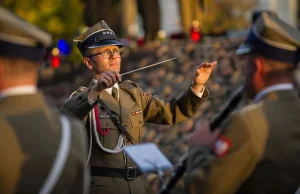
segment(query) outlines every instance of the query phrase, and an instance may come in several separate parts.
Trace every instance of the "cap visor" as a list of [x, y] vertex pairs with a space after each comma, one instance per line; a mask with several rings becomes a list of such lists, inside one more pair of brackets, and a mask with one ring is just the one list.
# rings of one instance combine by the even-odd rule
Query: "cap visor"
[[245, 43], [244, 43], [236, 50], [236, 54], [239, 55], [249, 54], [252, 50], [251, 46], [250, 46]]
[[107, 46], [118, 46], [122, 47], [123, 45], [123, 44], [116, 40], [105, 40], [98, 42], [94, 44], [87, 48], [97, 48]]

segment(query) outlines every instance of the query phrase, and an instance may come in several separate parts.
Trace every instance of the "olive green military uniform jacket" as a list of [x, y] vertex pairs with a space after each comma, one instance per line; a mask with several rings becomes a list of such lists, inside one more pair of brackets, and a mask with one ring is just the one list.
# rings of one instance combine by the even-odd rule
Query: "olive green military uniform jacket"
[[[114, 113], [118, 115], [122, 124], [131, 135], [134, 143], [140, 143], [143, 136], [143, 126], [145, 122], [169, 125], [175, 124], [186, 120], [193, 116], [204, 99], [208, 97], [208, 92], [206, 88], [201, 99], [193, 93], [190, 87], [183, 93], [176, 98], [166, 99], [162, 99], [145, 93], [134, 83], [130, 81], [124, 81], [119, 87], [119, 102], [114, 99], [105, 89], [99, 96], [104, 102]], [[110, 194], [119, 193], [127, 194], [125, 193], [140, 194], [145, 193], [145, 187], [143, 179], [141, 176], [133, 180], [127, 181], [123, 178], [96, 176], [91, 176], [91, 193], [106, 193]], [[91, 157], [89, 162], [91, 166], [116, 168], [135, 167], [132, 161], [121, 152], [117, 154], [109, 154], [102, 151], [95, 141], [94, 135], [92, 141], [92, 150]], [[86, 118], [88, 114], [93, 108], [88, 101], [88, 89], [73, 95], [68, 102], [63, 105], [61, 111], [71, 113], [82, 119]], [[100, 120], [102, 127], [109, 128], [111, 132], [105, 136], [100, 136], [100, 140], [103, 146], [110, 149], [115, 147], [120, 133], [107, 114], [102, 107], [101, 108], [97, 100], [93, 106], [99, 106], [100, 110]], [[86, 122], [87, 129], [89, 130], [89, 122]], [[131, 142], [125, 141], [126, 146]]]
[[230, 121], [230, 125], [223, 130], [223, 135], [229, 142], [230, 146], [228, 152], [224, 156], [213, 159], [210, 164], [200, 168], [198, 157], [206, 153], [208, 149], [203, 147], [193, 148], [189, 154], [187, 169], [187, 174], [185, 178], [185, 182], [188, 193], [195, 194], [231, 194], [235, 193], [244, 194], [291, 194], [295, 193], [300, 184], [300, 101], [295, 90], [285, 90], [283, 91], [275, 91], [264, 96], [262, 101], [244, 108], [233, 116]]
[[[11, 194], [15, 193], [24, 194], [28, 194], [39, 193], [47, 179], [52, 168], [59, 148], [61, 144], [62, 130], [62, 125], [58, 113], [50, 108], [41, 93], [6, 97], [0, 100], [0, 194]], [[69, 119], [70, 142], [68, 151], [64, 166], [58, 180], [50, 193], [61, 194], [80, 194], [88, 192], [89, 172], [85, 166], [85, 162], [87, 155], [86, 139], [82, 138], [85, 134], [84, 127], [79, 120], [73, 118], [63, 117]]]

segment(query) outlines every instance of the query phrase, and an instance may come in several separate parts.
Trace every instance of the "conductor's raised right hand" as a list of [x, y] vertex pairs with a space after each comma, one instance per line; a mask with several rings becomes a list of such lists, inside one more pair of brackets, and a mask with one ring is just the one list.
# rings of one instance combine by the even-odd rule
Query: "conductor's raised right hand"
[[106, 71], [102, 73], [101, 73], [97, 80], [97, 82], [95, 86], [92, 88], [96, 91], [99, 92], [99, 93], [108, 88], [110, 88], [114, 86], [116, 82], [120, 82], [121, 80], [121, 75], [116, 71]]
[[116, 82], [120, 82], [121, 80], [121, 75], [116, 71], [106, 71], [102, 73], [101, 73], [97, 80], [97, 83], [93, 86], [89, 92], [88, 96], [90, 100], [94, 101], [102, 91], [108, 88], [110, 88], [114, 86]]

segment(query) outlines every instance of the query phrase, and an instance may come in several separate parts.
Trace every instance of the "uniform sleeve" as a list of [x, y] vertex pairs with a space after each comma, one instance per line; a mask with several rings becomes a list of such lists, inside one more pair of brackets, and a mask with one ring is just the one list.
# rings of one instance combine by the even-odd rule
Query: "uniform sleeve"
[[163, 124], [167, 125], [171, 125], [182, 122], [190, 118], [197, 112], [198, 108], [204, 101], [209, 95], [208, 91], [206, 87], [203, 94], [201, 98], [194, 94], [190, 86], [186, 91], [177, 97], [175, 98], [160, 98], [157, 96], [152, 96], [144, 92], [140, 89], [142, 101], [144, 116], [145, 121], [151, 123]]
[[205, 91], [205, 87], [204, 85], [201, 92], [198, 92], [196, 91], [191, 87], [192, 92], [197, 96], [200, 98], [202, 98], [203, 95]]
[[216, 157], [209, 163], [203, 164], [199, 158], [203, 157], [203, 155], [207, 153], [208, 148], [200, 147], [192, 148], [189, 153], [187, 165], [187, 173], [185, 177], [185, 183], [186, 191], [190, 194], [234, 194], [251, 173], [261, 157], [263, 146], [255, 145], [256, 143], [260, 144], [259, 142], [255, 142], [252, 134], [247, 126], [240, 117], [234, 117], [228, 129], [225, 129], [222, 137], [228, 140], [229, 146], [228, 152], [223, 156]]
[[64, 103], [60, 110], [62, 113], [74, 116], [80, 119], [81, 120], [85, 119], [88, 115], [88, 114], [98, 102], [99, 100], [99, 98], [92, 104], [89, 103], [88, 94], [89, 90], [87, 88], [86, 90], [79, 92], [77, 92], [73, 95], [71, 97], [65, 104]]

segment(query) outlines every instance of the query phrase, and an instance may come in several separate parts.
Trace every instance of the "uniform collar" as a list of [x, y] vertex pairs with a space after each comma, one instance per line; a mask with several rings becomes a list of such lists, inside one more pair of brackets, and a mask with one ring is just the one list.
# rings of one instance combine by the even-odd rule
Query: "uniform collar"
[[37, 89], [36, 86], [32, 85], [22, 85], [24, 86], [11, 87], [4, 90], [0, 92], [0, 100], [7, 97], [14, 96], [22, 95], [35, 94], [37, 93]]
[[261, 91], [255, 96], [254, 101], [256, 101], [256, 102], [262, 99], [263, 96], [267, 95], [267, 94], [275, 91], [292, 90], [294, 89], [293, 85], [289, 83], [286, 83], [282, 84], [278, 84], [270, 86], [265, 88]]

